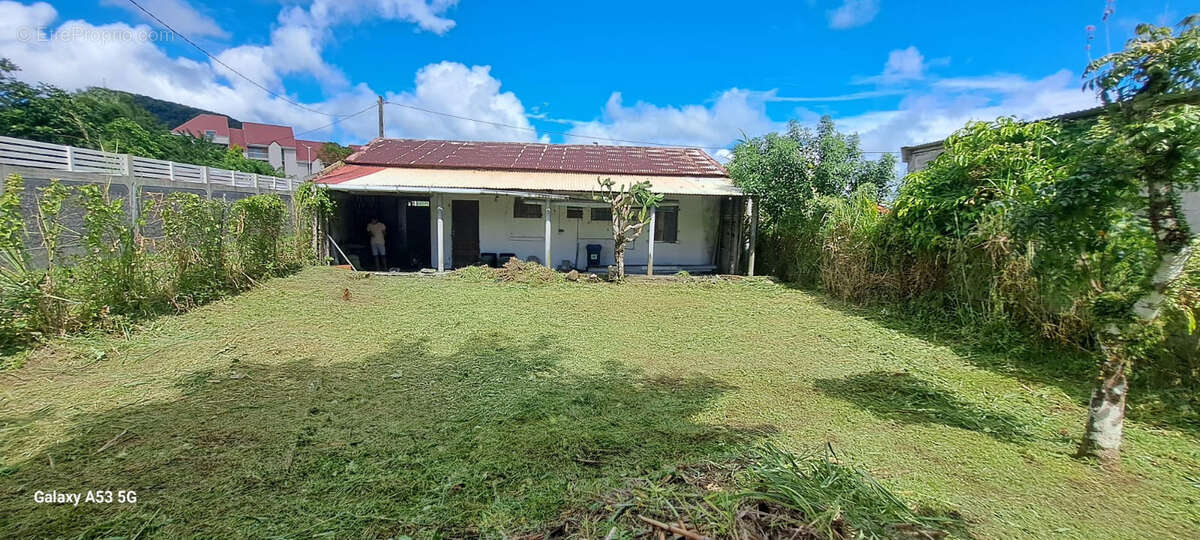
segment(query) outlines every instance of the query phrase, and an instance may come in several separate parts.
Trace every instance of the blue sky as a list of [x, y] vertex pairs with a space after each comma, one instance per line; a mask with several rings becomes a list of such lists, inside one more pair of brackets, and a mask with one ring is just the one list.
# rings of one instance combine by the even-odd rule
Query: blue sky
[[[213, 6], [189, 0], [138, 0], [144, 7], [243, 74], [310, 109], [333, 115], [349, 115], [370, 106], [377, 93], [399, 104], [525, 128], [517, 129], [444, 117], [394, 105], [387, 106], [388, 136], [587, 143], [615, 139], [701, 146], [718, 155], [743, 134], [760, 135], [794, 118], [807, 123], [829, 113], [844, 129], [860, 132], [868, 150], [889, 151], [947, 135], [966, 121], [1009, 114], [1029, 119], [1086, 107], [1095, 101], [1081, 90], [1080, 73], [1088, 59], [1086, 26], [1094, 25], [1091, 55], [1103, 55], [1107, 41], [1118, 49], [1138, 22], [1173, 23], [1200, 8], [1200, 0], [1079, 0], [983, 2], [868, 0], [820, 0], [785, 2], [486, 2], [469, 0], [251, 1]], [[290, 124], [307, 138], [362, 142], [374, 136], [376, 116], [370, 111], [322, 129], [335, 118], [305, 110], [252, 86], [175, 36], [145, 39], [155, 24], [126, 0], [35, 3], [0, 0], [0, 53], [23, 67], [22, 77], [75, 88], [101, 84], [227, 113], [240, 119]], [[54, 38], [30, 40], [31, 29]], [[1115, 10], [1106, 23], [1101, 19], [1107, 6]]]

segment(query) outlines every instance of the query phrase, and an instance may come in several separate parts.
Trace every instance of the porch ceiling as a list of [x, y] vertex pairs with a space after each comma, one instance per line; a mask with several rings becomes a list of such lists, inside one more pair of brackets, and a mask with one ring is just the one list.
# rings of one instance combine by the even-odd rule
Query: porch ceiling
[[431, 169], [370, 166], [347, 164], [316, 179], [316, 183], [337, 185], [337, 189], [352, 191], [360, 188], [365, 191], [388, 187], [427, 188], [434, 192], [441, 188], [457, 188], [499, 190], [571, 192], [594, 192], [598, 190], [598, 178], [610, 178], [619, 184], [629, 184], [641, 181], [649, 181], [653, 192], [674, 195], [740, 196], [744, 193], [726, 177], [697, 177], [599, 174], [585, 173], [456, 169]]

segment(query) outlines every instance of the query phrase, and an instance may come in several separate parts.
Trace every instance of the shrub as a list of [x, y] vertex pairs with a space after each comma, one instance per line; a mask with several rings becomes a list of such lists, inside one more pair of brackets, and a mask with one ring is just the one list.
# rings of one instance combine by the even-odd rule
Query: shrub
[[[126, 214], [126, 200], [111, 198], [105, 186], [91, 185], [69, 188], [55, 180], [39, 191], [32, 230], [21, 210], [22, 179], [14, 174], [5, 180], [5, 189], [0, 195], [0, 345], [19, 345], [52, 335], [98, 327], [104, 329], [124, 328], [132, 322], [168, 311], [181, 311], [243, 289], [262, 278], [293, 271], [303, 262], [317, 260], [301, 250], [310, 243], [283, 237], [288, 210], [278, 195], [256, 195], [230, 205], [185, 193], [174, 193], [160, 200], [149, 198], [133, 223]], [[146, 216], [161, 217], [163, 236], [157, 246], [139, 233], [146, 227]], [[83, 211], [81, 228], [76, 232], [65, 225], [64, 207], [75, 202]], [[63, 238], [78, 234], [78, 253], [65, 253]], [[31, 258], [30, 246], [45, 252], [44, 260]], [[296, 245], [297, 250], [283, 250], [283, 245]]]
[[232, 285], [227, 264], [225, 223], [227, 207], [223, 202], [204, 198], [192, 193], [176, 192], [168, 196], [160, 211], [163, 226], [164, 240], [161, 251], [171, 268], [171, 289], [167, 292], [171, 302], [180, 310], [210, 301], [225, 295]]
[[280, 250], [287, 212], [286, 206], [280, 197], [274, 194], [263, 194], [240, 199], [231, 206], [231, 222], [236, 269], [236, 276], [246, 278], [252, 281], [282, 273], [286, 268], [280, 259]]
[[38, 318], [42, 274], [31, 269], [28, 251], [25, 244], [27, 239], [25, 221], [21, 211], [21, 195], [24, 185], [22, 177], [14, 174], [4, 179], [4, 188], [0, 195], [0, 345], [8, 345], [21, 341], [24, 336], [35, 335], [40, 332], [42, 325]]
[[822, 286], [832, 295], [841, 299], [861, 301], [868, 299], [887, 298], [896, 296], [898, 286], [886, 263], [887, 259], [880, 241], [882, 217], [877, 201], [877, 190], [873, 184], [863, 184], [849, 198], [827, 197], [821, 199], [824, 217], [820, 230], [820, 248], [819, 269]]
[[106, 188], [98, 185], [84, 185], [77, 188], [80, 204], [84, 210], [82, 235], [84, 254], [78, 257], [71, 268], [72, 280], [70, 296], [79, 303], [77, 315], [80, 325], [95, 321], [106, 327], [111, 327], [113, 317], [134, 319], [146, 317], [161, 310], [165, 303], [162, 288], [163, 280], [143, 246], [135, 237], [135, 230], [125, 212], [125, 200], [111, 198]]

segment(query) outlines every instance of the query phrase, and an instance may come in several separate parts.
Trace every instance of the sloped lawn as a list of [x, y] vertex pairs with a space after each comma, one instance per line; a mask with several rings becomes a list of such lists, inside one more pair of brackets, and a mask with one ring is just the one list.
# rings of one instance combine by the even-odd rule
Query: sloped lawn
[[[0, 536], [397, 536], [495, 536], [545, 532], [569, 523], [577, 534], [604, 536], [613, 493], [628, 492], [638, 479], [661, 478], [697, 464], [723, 464], [766, 442], [801, 453], [829, 445], [914, 505], [940, 509], [961, 520], [960, 534], [991, 538], [1034, 536], [1130, 538], [1200, 537], [1200, 440], [1186, 425], [1130, 423], [1123, 470], [1109, 474], [1071, 456], [1083, 420], [1087, 381], [1045, 370], [1047, 359], [987, 355], [915, 332], [876, 313], [846, 309], [812, 294], [756, 280], [715, 285], [666, 283], [510, 285], [424, 277], [359, 279], [339, 270], [320, 268], [272, 282], [239, 297], [180, 316], [162, 318], [130, 336], [71, 338], [7, 361], [25, 364], [0, 374]], [[137, 504], [48, 505], [33, 501], [35, 491], [135, 490]]]

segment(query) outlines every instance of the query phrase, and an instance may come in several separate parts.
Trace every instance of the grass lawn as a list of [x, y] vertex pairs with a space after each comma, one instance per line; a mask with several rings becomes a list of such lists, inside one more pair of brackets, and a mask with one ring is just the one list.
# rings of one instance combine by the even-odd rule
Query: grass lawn
[[[911, 503], [957, 511], [968, 535], [986, 538], [1045, 536], [1096, 538], [1200, 537], [1200, 435], [1187, 427], [1129, 421], [1123, 469], [1112, 474], [1071, 456], [1083, 422], [1088, 381], [1037, 370], [1037, 361], [985, 354], [911, 332], [877, 312], [848, 309], [810, 293], [760, 281], [713, 285], [663, 283], [511, 285], [422, 277], [360, 279], [336, 269], [315, 268], [178, 317], [162, 317], [132, 335], [70, 338], [25, 354], [23, 366], [0, 374], [0, 536], [392, 536], [499, 536], [544, 531], [572, 519], [589, 536], [606, 534], [612, 493], [629, 487], [632, 478], [661, 478], [675, 467], [727, 460], [765, 442], [800, 453], [826, 444]], [[35, 490], [78, 491], [135, 489], [138, 504], [38, 505]]]

